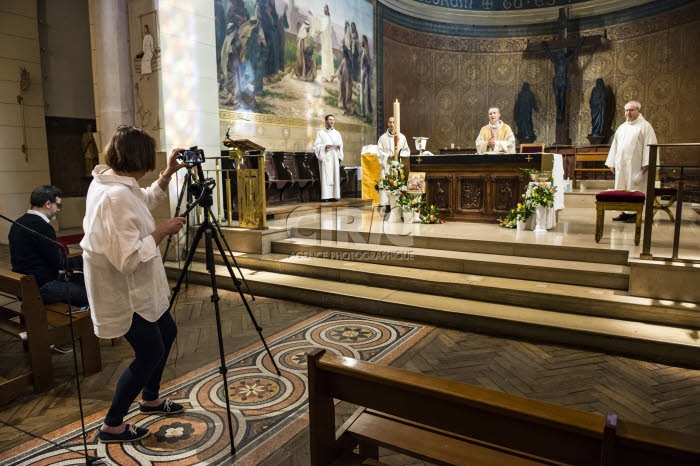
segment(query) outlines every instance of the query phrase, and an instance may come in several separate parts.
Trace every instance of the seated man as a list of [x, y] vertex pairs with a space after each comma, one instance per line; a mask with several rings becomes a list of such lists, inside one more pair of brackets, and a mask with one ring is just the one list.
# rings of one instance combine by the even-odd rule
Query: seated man
[[61, 190], [54, 186], [44, 185], [38, 187], [31, 193], [30, 200], [31, 209], [21, 217], [11, 226], [8, 236], [12, 268], [14, 272], [34, 276], [40, 289], [41, 296], [45, 304], [70, 301], [71, 305], [80, 306], [88, 306], [88, 301], [82, 274], [69, 275], [69, 280], [64, 279], [68, 270], [82, 267], [82, 257], [67, 259], [64, 249], [56, 242], [56, 233], [50, 222], [61, 208]]
[[482, 127], [475, 143], [478, 154], [491, 153], [506, 153], [508, 154], [515, 153], [515, 138], [511, 127], [500, 120], [500, 109], [497, 107], [490, 107], [488, 111], [489, 124]]

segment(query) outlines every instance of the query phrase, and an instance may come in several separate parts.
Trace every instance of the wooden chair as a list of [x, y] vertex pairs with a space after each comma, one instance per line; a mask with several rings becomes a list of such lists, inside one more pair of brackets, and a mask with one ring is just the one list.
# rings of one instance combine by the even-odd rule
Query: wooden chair
[[[20, 340], [26, 340], [31, 371], [15, 378], [0, 383], [0, 402], [7, 401], [20, 393], [30, 379], [33, 383], [35, 392], [44, 392], [53, 386], [53, 374], [50, 345], [62, 345], [71, 342], [70, 316], [66, 315], [67, 305], [62, 303], [47, 305], [43, 303], [36, 280], [33, 276], [20, 274], [0, 268], [0, 325], [0, 330]], [[75, 337], [79, 339], [83, 371], [86, 376], [102, 370], [99, 339], [95, 336], [89, 312], [73, 313], [73, 327]]]
[[598, 173], [611, 173], [610, 169], [603, 164], [607, 160], [608, 152], [597, 151], [593, 152], [579, 152], [577, 151], [574, 157], [573, 182], [574, 187], [576, 187], [576, 183], [582, 179], [577, 176], [580, 172], [593, 174]]
[[642, 211], [644, 206], [645, 194], [638, 191], [609, 190], [600, 192], [596, 196], [596, 224], [595, 239], [598, 243], [603, 236], [604, 220], [604, 214], [606, 210], [629, 211], [635, 211], [636, 215], [635, 236], [635, 245], [639, 245], [641, 233], [641, 227]]
[[519, 148], [520, 153], [542, 153], [544, 152], [545, 144], [543, 143], [522, 143], [524, 144], [520, 144], [520, 150]]

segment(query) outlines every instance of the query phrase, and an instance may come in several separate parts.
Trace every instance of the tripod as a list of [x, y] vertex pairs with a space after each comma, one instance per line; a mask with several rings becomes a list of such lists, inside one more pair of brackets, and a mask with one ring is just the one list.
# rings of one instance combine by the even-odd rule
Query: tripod
[[179, 292], [187, 270], [192, 262], [197, 246], [203, 235], [205, 239], [205, 258], [206, 268], [209, 273], [212, 291], [211, 300], [214, 305], [221, 367], [218, 369], [222, 375], [228, 422], [228, 427], [231, 446], [231, 454], [235, 456], [235, 451], [227, 377], [227, 369], [225, 359], [216, 276], [216, 270], [212, 240], [215, 242], [230, 276], [240, 296], [242, 301], [278, 376], [282, 375], [262, 334], [262, 329], [258, 324], [252, 312], [241, 288], [241, 282], [236, 277], [219, 239], [220, 230], [213, 228], [211, 209], [213, 202], [212, 191], [215, 185], [212, 179], [205, 180], [201, 166], [199, 163], [197, 167], [200, 182], [191, 186], [195, 191], [199, 191], [197, 198], [186, 210], [183, 215], [187, 214], [199, 204], [203, 209], [204, 217], [195, 234], [188, 254], [170, 300], [169, 310], [171, 309]]
[[[180, 208], [186, 192], [188, 196], [188, 208], [183, 215], [187, 222], [185, 234], [185, 246], [182, 252], [184, 256], [188, 256], [190, 244], [189, 239], [190, 234], [189, 229], [189, 216], [187, 215], [192, 209], [191, 205], [199, 205], [208, 210], [209, 217], [214, 225], [228, 252], [240, 275], [247, 292], [254, 302], [255, 297], [252, 293], [236, 259], [214, 215], [211, 210], [211, 206], [214, 202], [209, 203], [209, 207], [204, 207], [199, 198], [204, 194], [199, 183], [195, 181], [196, 177], [191, 171], [193, 167], [188, 167], [183, 182], [183, 186], [178, 197], [175, 209], [175, 216], [180, 215]], [[172, 236], [169, 236], [165, 247], [165, 251], [163, 255], [163, 262], [166, 262], [168, 253], [172, 240]], [[201, 173], [197, 175], [202, 182], [206, 182], [203, 176], [203, 171], [200, 165], [195, 165]], [[186, 265], [183, 270], [187, 269]]]

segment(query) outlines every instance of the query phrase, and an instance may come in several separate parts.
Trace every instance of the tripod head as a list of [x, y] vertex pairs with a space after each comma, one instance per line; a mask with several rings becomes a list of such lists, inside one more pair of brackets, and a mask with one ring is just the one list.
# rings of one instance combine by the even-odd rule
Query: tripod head
[[182, 215], [185, 216], [198, 205], [204, 208], [206, 213], [213, 204], [213, 197], [212, 193], [216, 183], [213, 178], [205, 178], [202, 164], [205, 160], [204, 151], [194, 146], [187, 150], [180, 152], [177, 156], [185, 163], [191, 164], [187, 170], [194, 170], [197, 174], [190, 179], [196, 180], [187, 187], [188, 193], [195, 200], [190, 203], [185, 211]]

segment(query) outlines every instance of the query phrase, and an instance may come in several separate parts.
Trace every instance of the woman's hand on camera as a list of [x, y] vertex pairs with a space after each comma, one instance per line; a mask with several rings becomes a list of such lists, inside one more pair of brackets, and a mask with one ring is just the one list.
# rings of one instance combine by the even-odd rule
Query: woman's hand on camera
[[163, 172], [163, 176], [169, 177], [180, 169], [183, 168], [188, 167], [188, 164], [182, 162], [178, 159], [178, 155], [186, 149], [182, 148], [175, 148], [171, 153], [168, 159], [167, 166]]

